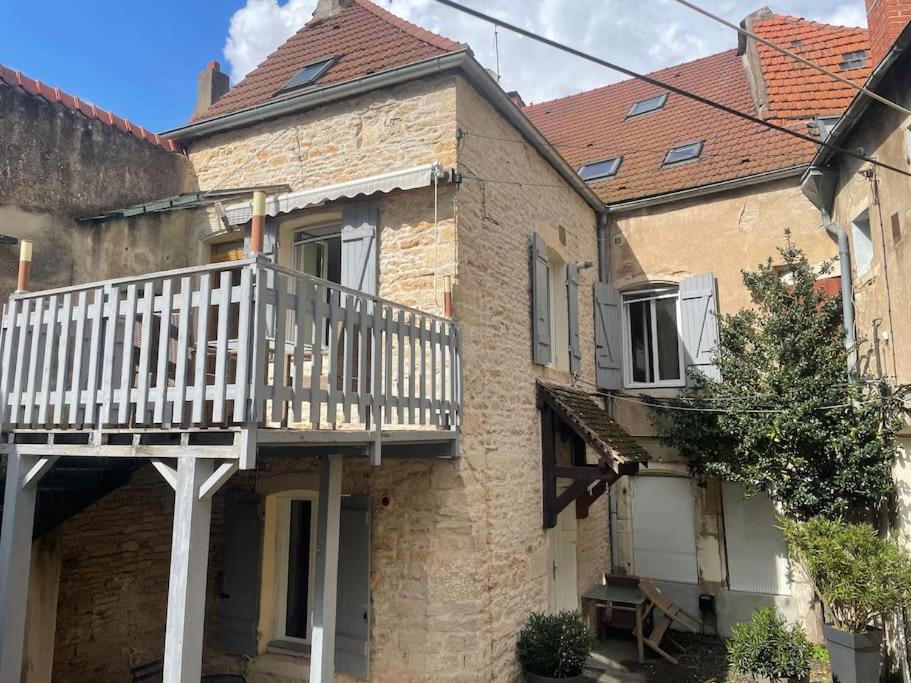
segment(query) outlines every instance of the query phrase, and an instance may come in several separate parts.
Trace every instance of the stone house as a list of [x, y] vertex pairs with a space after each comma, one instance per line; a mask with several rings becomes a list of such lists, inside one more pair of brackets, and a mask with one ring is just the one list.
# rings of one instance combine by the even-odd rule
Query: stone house
[[[700, 614], [700, 595], [715, 598], [703, 617], [706, 630], [724, 633], [759, 607], [773, 605], [818, 636], [818, 620], [809, 587], [792, 574], [770, 501], [761, 496], [745, 500], [739, 488], [717, 481], [700, 482], [688, 476], [688, 468], [675, 451], [659, 442], [641, 396], [673, 397], [685, 383], [683, 358], [688, 344], [700, 347], [701, 363], [709, 363], [716, 333], [694, 340], [705, 329], [688, 329], [684, 318], [694, 292], [709, 292], [708, 312], [732, 313], [751, 304], [740, 273], [777, 256], [786, 228], [814, 265], [839, 256], [835, 240], [823, 229], [819, 211], [802, 195], [800, 183], [817, 146], [730, 116], [643, 82], [631, 80], [524, 108], [524, 112], [588, 182], [606, 205], [608, 223], [607, 258], [622, 336], [613, 384], [612, 415], [648, 450], [653, 462], [638, 477], [620, 480], [610, 493], [614, 571], [651, 576], [689, 612]], [[650, 76], [807, 134], [826, 135], [850, 102], [854, 91], [740, 33], [736, 47], [692, 62], [671, 66]], [[745, 18], [741, 25], [751, 32], [860, 83], [869, 76], [874, 63], [866, 30], [827, 25], [761, 10]], [[837, 276], [822, 284], [837, 291], [841, 281]]]
[[[0, 195], [0, 210], [14, 212], [12, 227], [36, 222], [33, 290], [10, 297], [3, 329], [0, 391], [7, 467], [0, 552], [0, 680], [69, 681], [124, 680], [162, 668], [164, 681], [198, 681], [201, 673], [244, 672], [250, 681], [345, 680], [509, 680], [518, 677], [514, 638], [528, 611], [572, 607], [611, 565], [606, 485], [637, 472], [646, 455], [580, 386], [603, 381], [604, 340], [595, 331], [609, 313], [602, 299], [604, 205], [464, 46], [403, 21], [365, 0], [321, 0], [312, 20], [231, 90], [215, 62], [200, 77], [198, 106], [190, 123], [154, 139], [170, 151], [136, 153], [136, 168], [117, 165], [116, 146], [150, 142], [145, 132], [20, 75], [4, 73], [3, 106], [23, 114], [22, 139], [51, 137], [29, 126], [29, 107], [43, 110], [49, 126], [71, 126], [100, 137], [97, 164], [114, 179], [146, 168], [149, 182], [122, 196], [86, 186], [86, 201], [62, 211], [50, 196], [44, 209], [25, 193], [43, 171], [22, 166], [13, 178], [21, 194]], [[85, 167], [64, 159], [60, 193], [71, 193]], [[55, 253], [87, 261], [54, 272]]]

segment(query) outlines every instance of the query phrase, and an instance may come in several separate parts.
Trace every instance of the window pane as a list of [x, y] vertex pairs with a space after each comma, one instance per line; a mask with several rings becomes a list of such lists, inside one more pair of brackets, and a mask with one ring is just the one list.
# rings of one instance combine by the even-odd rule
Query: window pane
[[296, 245], [295, 264], [296, 269], [306, 274], [316, 277], [323, 277], [324, 272], [325, 248], [325, 244], [321, 242], [308, 242]]
[[668, 95], [665, 93], [660, 95], [636, 102], [632, 107], [628, 115], [630, 117], [657, 110], [663, 108]]
[[701, 155], [703, 142], [698, 142], [677, 147], [670, 149], [667, 154], [665, 159], [664, 164], [672, 164], [697, 158]]
[[290, 521], [285, 636], [307, 639], [307, 633], [309, 585], [311, 529], [311, 501], [292, 500], [290, 504]]
[[679, 349], [676, 304], [676, 298], [663, 298], [655, 300], [655, 311], [657, 331], [657, 343], [659, 376], [659, 380], [669, 380], [680, 379], [681, 373], [679, 358]]
[[599, 178], [610, 177], [616, 174], [621, 161], [620, 157], [613, 158], [588, 164], [582, 166], [579, 172], [581, 178], [587, 181], [594, 180]]
[[651, 303], [647, 301], [628, 303], [630, 330], [630, 343], [632, 359], [632, 381], [646, 383], [655, 381], [651, 361], [653, 355], [651, 333]]
[[339, 235], [326, 240], [327, 258], [327, 265], [324, 277], [330, 281], [336, 283], [341, 283], [341, 240]]

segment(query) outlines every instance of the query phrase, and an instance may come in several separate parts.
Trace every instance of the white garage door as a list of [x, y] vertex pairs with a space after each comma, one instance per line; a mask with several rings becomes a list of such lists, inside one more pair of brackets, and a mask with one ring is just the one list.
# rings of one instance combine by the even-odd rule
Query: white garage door
[[698, 583], [694, 514], [694, 500], [691, 479], [675, 477], [637, 476], [633, 480], [633, 510], [634, 572], [640, 576], [663, 580], [690, 583]]
[[723, 488], [724, 527], [730, 590], [780, 595], [790, 595], [789, 566], [786, 544], [779, 529], [773, 505], [766, 494], [760, 494], [745, 500], [743, 489], [738, 485], [725, 482]]

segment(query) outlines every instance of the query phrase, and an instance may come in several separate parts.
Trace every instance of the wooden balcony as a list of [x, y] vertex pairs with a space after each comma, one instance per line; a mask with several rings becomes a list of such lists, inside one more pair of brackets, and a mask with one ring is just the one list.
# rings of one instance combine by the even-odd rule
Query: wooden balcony
[[332, 442], [324, 432], [338, 430], [341, 443], [351, 443], [356, 430], [380, 440], [384, 431], [395, 431], [399, 440], [413, 442], [420, 436], [411, 430], [455, 432], [460, 420], [461, 363], [459, 330], [455, 322], [277, 266], [261, 258], [195, 267], [12, 296], [4, 311], [0, 342], [0, 417], [5, 432], [15, 435], [17, 442], [39, 442], [48, 448], [66, 443], [110, 444], [132, 449], [153, 443], [156, 435], [182, 433], [183, 444], [221, 443], [213, 435], [252, 431], [283, 433], [279, 441], [289, 443], [288, 432], [320, 431], [319, 443]]

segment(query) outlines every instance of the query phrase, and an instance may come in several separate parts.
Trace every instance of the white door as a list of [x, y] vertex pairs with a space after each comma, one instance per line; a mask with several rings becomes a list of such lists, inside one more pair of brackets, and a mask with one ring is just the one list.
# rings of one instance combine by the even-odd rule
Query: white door
[[695, 506], [691, 479], [679, 477], [637, 476], [632, 479], [633, 507], [634, 572], [639, 576], [662, 580], [689, 583], [698, 583], [694, 511]]
[[577, 569], [577, 522], [574, 504], [570, 504], [558, 516], [556, 527], [549, 530], [548, 575], [548, 598], [550, 611], [554, 613], [565, 610], [578, 610]]
[[745, 500], [743, 488], [736, 484], [725, 482], [723, 488], [724, 529], [730, 590], [779, 595], [790, 595], [789, 566], [786, 543], [778, 526], [776, 513], [769, 497], [764, 493]]

